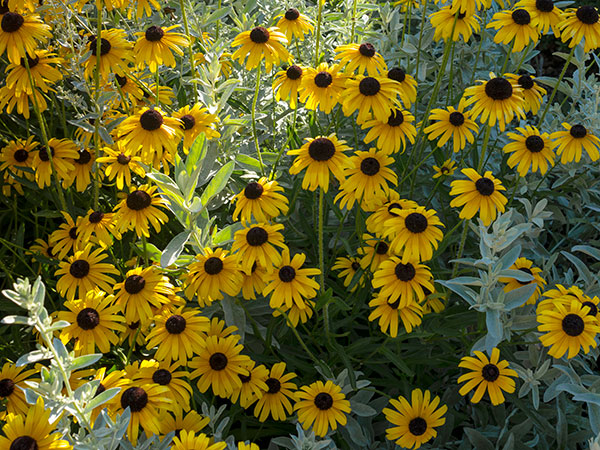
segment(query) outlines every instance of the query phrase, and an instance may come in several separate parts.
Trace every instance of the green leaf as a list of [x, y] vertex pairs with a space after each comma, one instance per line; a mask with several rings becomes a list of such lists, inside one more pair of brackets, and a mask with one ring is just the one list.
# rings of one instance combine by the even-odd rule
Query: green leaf
[[505, 311], [509, 311], [513, 309], [523, 305], [533, 294], [538, 286], [534, 283], [533, 283], [523, 286], [506, 293], [504, 302], [505, 306]]
[[361, 417], [369, 417], [377, 415], [377, 411], [373, 408], [365, 404], [357, 402], [352, 402], [354, 401], [350, 400], [351, 406], [351, 411], [357, 415]]
[[95, 408], [103, 404], [116, 396], [120, 392], [121, 388], [119, 387], [113, 387], [115, 388], [110, 388], [97, 395], [89, 401], [86, 405], [86, 411], [91, 411]]
[[171, 266], [175, 262], [182, 252], [186, 243], [187, 243], [192, 232], [191, 230], [186, 230], [176, 235], [169, 243], [165, 248], [160, 259], [161, 266], [164, 268]]
[[565, 251], [560, 251], [568, 260], [574, 264], [580, 276], [586, 284], [591, 284], [593, 276], [585, 264], [578, 258], [570, 253]]
[[216, 233], [212, 239], [213, 245], [224, 245], [232, 241], [234, 237], [235, 232], [241, 230], [243, 226], [240, 221], [235, 223], [227, 226]]
[[599, 261], [600, 261], [600, 250], [595, 248], [588, 245], [577, 245], [570, 249], [574, 252], [578, 251], [586, 254], [594, 258]]
[[202, 205], [206, 206], [212, 198], [221, 192], [225, 187], [234, 169], [235, 165], [234, 161], [230, 161], [223, 166], [212, 179], [200, 197]]
[[464, 432], [466, 433], [469, 440], [476, 450], [495, 450], [495, 448], [491, 441], [478, 431], [472, 428], [465, 427]]
[[91, 354], [80, 356], [74, 359], [69, 367], [71, 371], [78, 370], [91, 365], [95, 363], [101, 359], [104, 354], [100, 353], [98, 354]]

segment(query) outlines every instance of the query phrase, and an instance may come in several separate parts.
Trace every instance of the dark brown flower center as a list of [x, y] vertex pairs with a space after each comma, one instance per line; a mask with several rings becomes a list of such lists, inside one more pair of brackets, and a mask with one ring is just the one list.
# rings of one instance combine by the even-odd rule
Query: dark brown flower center
[[140, 117], [140, 123], [143, 129], [149, 131], [153, 131], [158, 129], [162, 126], [163, 122], [163, 118], [160, 112], [150, 109], [143, 113]]
[[464, 115], [461, 112], [455, 111], [449, 114], [449, 121], [453, 126], [458, 127], [463, 125], [465, 121]]
[[260, 227], [252, 227], [248, 232], [246, 236], [247, 243], [251, 246], [260, 246], [266, 243], [269, 237], [267, 232], [264, 228]]
[[268, 388], [268, 393], [273, 394], [278, 393], [281, 389], [281, 384], [279, 380], [275, 378], [269, 378], [264, 382], [267, 384]]
[[380, 169], [380, 165], [379, 161], [375, 158], [371, 157], [367, 157], [362, 161], [360, 165], [360, 169], [362, 173], [368, 176], [373, 176], [378, 173]]
[[121, 405], [124, 409], [128, 407], [130, 408], [131, 412], [139, 412], [144, 409], [148, 402], [148, 396], [145, 390], [139, 387], [131, 387], [124, 391], [121, 397]]
[[303, 72], [301, 67], [300, 67], [296, 65], [291, 65], [286, 71], [286, 75], [288, 79], [292, 80], [296, 80], [300, 78], [301, 77]]
[[239, 379], [243, 382], [241, 383], [247, 383], [251, 381], [251, 373], [250, 371], [248, 375], [246, 375], [238, 374]]
[[127, 207], [132, 210], [136, 211], [140, 211], [150, 206], [152, 200], [150, 195], [146, 192], [142, 190], [136, 190], [128, 195], [126, 202]]
[[375, 246], [375, 252], [380, 255], [386, 254], [388, 251], [389, 247], [387, 243], [383, 241], [379, 241]]
[[526, 25], [530, 23], [531, 19], [530, 14], [524, 9], [518, 9], [512, 12], [512, 17], [514, 22], [519, 25]]
[[534, 87], [534, 83], [532, 78], [528, 75], [521, 75], [518, 79], [518, 83], [523, 89], [528, 90]]
[[220, 258], [216, 257], [210, 257], [205, 261], [204, 265], [204, 269], [207, 274], [212, 275], [216, 275], [220, 273], [223, 269], [223, 262]]
[[[111, 45], [109, 41], [105, 38], [101, 38], [100, 45], [100, 56], [103, 56], [109, 53], [111, 49]], [[90, 45], [90, 49], [93, 56], [97, 56], [97, 38], [95, 37], [93, 38], [92, 38], [89, 45]]]
[[375, 55], [376, 51], [373, 45], [369, 43], [364, 43], [359, 46], [359, 51], [361, 55], [368, 57], [372, 57]]
[[531, 135], [526, 138], [525, 143], [526, 147], [529, 151], [533, 153], [537, 153], [542, 151], [544, 147], [544, 142], [542, 138], [540, 136], [536, 135]]
[[94, 397], [96, 397], [102, 393], [106, 390], [106, 388], [101, 382], [98, 386], [94, 395]]
[[485, 91], [486, 95], [494, 100], [500, 101], [508, 99], [512, 96], [513, 90], [511, 83], [506, 79], [501, 77], [497, 77], [490, 80], [485, 84]]
[[427, 229], [428, 225], [428, 221], [426, 217], [422, 214], [418, 213], [410, 213], [405, 219], [405, 225], [408, 230], [412, 233], [422, 233]]
[[296, 275], [296, 271], [295, 270], [292, 266], [286, 265], [279, 269], [279, 279], [283, 282], [289, 282], [293, 281]]
[[554, 8], [553, 0], [536, 0], [536, 9], [537, 9], [542, 12], [551, 12]]
[[356, 261], [353, 261], [351, 264], [351, 269], [356, 272], [360, 268], [360, 264]]
[[592, 6], [582, 6], [577, 9], [576, 15], [579, 20], [585, 24], [590, 25], [596, 24], [599, 20], [599, 15], [597, 9]]
[[300, 15], [299, 11], [298, 10], [294, 8], [289, 8], [285, 13], [285, 19], [291, 21], [297, 20]]
[[[520, 268], [518, 270], [528, 274], [531, 275], [533, 275], [532, 271], [528, 268], [524, 267]], [[521, 281], [517, 280], [518, 283], [522, 285], [526, 285], [531, 283], [534, 281]]]
[[392, 111], [388, 119], [388, 125], [392, 127], [396, 127], [401, 125], [404, 121], [404, 117], [402, 111], [398, 110], [393, 110], [395, 111]]
[[74, 160], [74, 162], [81, 165], [85, 165], [91, 161], [91, 156], [90, 152], [84, 149], [83, 149], [78, 152], [80, 154], [79, 155], [78, 159]]
[[78, 233], [77, 232], [77, 227], [71, 227], [68, 233], [70, 238], [74, 240], [78, 239], [77, 238]]
[[411, 434], [415, 436], [420, 436], [424, 434], [426, 432], [427, 428], [427, 424], [426, 420], [420, 417], [416, 417], [416, 418], [410, 420], [408, 427]]
[[132, 330], [136, 330], [140, 325], [140, 321], [136, 321], [129, 324], [128, 323], [128, 328]]
[[126, 292], [130, 294], [136, 294], [140, 292], [144, 289], [146, 283], [144, 278], [139, 275], [132, 275], [128, 276], [124, 283], [124, 287]]
[[582, 303], [582, 307], [585, 306], [589, 307], [590, 310], [587, 315], [596, 316], [598, 313], [598, 306], [590, 301], [586, 301]]
[[405, 80], [406, 74], [406, 73], [403, 69], [396, 67], [388, 71], [388, 78], [399, 82], [403, 82]]
[[101, 222], [104, 217], [104, 213], [96, 211], [94, 211], [89, 215], [88, 219], [90, 223], [97, 223]]
[[476, 190], [482, 195], [484, 196], [488, 196], [492, 195], [495, 189], [495, 187], [494, 182], [490, 179], [485, 177], [481, 177], [483, 178], [478, 179], [475, 183]]
[[5, 15], [8, 11], [9, 13], [8, 0], [2, 0], [4, 1], [0, 1], [0, 15]]
[[171, 382], [172, 378], [172, 375], [168, 370], [164, 369], [158, 369], [153, 373], [152, 378], [153, 382], [154, 382], [160, 385], [167, 385]]
[[23, 16], [15, 12], [8, 12], [4, 14], [0, 23], [0, 26], [3, 32], [12, 33], [18, 31], [24, 23], [24, 19]]
[[145, 39], [151, 42], [156, 42], [161, 40], [165, 33], [161, 27], [153, 25], [148, 28], [145, 32]]
[[314, 82], [317, 87], [321, 88], [325, 88], [329, 86], [332, 82], [333, 81], [332, 76], [331, 74], [325, 71], [321, 71], [316, 74], [314, 78]]
[[9, 396], [14, 392], [15, 384], [13, 380], [9, 378], [5, 378], [5, 379], [0, 380], [0, 397], [4, 398]]
[[72, 277], [80, 279], [83, 278], [89, 274], [90, 268], [89, 263], [85, 260], [76, 260], [70, 265], [69, 272]]
[[226, 368], [228, 363], [228, 359], [226, 355], [222, 353], [218, 352], [213, 354], [212, 354], [209, 359], [209, 364], [212, 369], [216, 371], [220, 371]]
[[13, 155], [13, 157], [17, 162], [22, 163], [28, 160], [29, 154], [26, 150], [21, 148], [21, 149], [16, 150]]
[[329, 139], [322, 137], [321, 138], [317, 138], [310, 142], [308, 152], [311, 158], [316, 161], [327, 161], [333, 157], [335, 153], [335, 144]]
[[[41, 161], [48, 162], [49, 160], [49, 156], [46, 148], [42, 148], [41, 150], [40, 148], [38, 155]], [[50, 153], [54, 158], [55, 152], [55, 151], [53, 147], [50, 147]]]
[[251, 30], [250, 35], [250, 40], [255, 43], [258, 44], [262, 44], [266, 43], [269, 39], [270, 38], [270, 34], [268, 30], [266, 28], [262, 27], [256, 27]]
[[37, 443], [35, 439], [29, 436], [25, 435], [24, 436], [20, 436], [15, 439], [10, 445], [9, 450], [38, 450], [39, 448]]
[[399, 297], [393, 302], [388, 304], [391, 309], [396, 310], [399, 308], [400, 301], [400, 297]]
[[482, 369], [482, 376], [485, 380], [489, 382], [493, 382], [497, 380], [500, 376], [500, 372], [498, 368], [495, 364], [486, 364]]
[[251, 182], [245, 187], [244, 192], [244, 196], [248, 199], [252, 200], [257, 199], [263, 194], [264, 188], [260, 183], [256, 182]]
[[458, 16], [457, 17], [458, 20], [461, 20], [465, 18], [466, 17], [466, 13], [462, 12], [459, 12]]
[[573, 337], [579, 336], [583, 333], [585, 326], [583, 319], [579, 315], [575, 314], [567, 314], [562, 321], [562, 328], [565, 333], [570, 336]]
[[93, 329], [98, 325], [100, 321], [100, 317], [98, 311], [92, 308], [87, 307], [89, 308], [85, 308], [78, 313], [76, 321], [80, 328], [84, 330], [89, 330]]
[[331, 395], [329, 393], [321, 392], [315, 396], [314, 401], [315, 406], [320, 410], [329, 410], [333, 405], [333, 399]]
[[120, 153], [117, 157], [117, 162], [122, 165], [128, 165], [129, 161], [130, 163], [131, 158], [130, 156], [123, 154], [125, 153]]
[[191, 115], [187, 114], [183, 116], [179, 119], [183, 122], [183, 129], [185, 130], [189, 130], [193, 128], [195, 126], [196, 122], [195, 118]]
[[[27, 67], [27, 65], [28, 65], [30, 69], [32, 69], [39, 64], [39, 56], [36, 55], [35, 58], [31, 58], [28, 53], [25, 58], [21, 58], [20, 65], [23, 67]], [[27, 64], [26, 63], [27, 60]]]
[[115, 75], [115, 78], [120, 87], [123, 88], [127, 83], [127, 77], [125, 76]]
[[359, 86], [359, 90], [362, 95], [367, 96], [373, 96], [377, 94], [380, 90], [380, 84], [378, 80], [372, 77], [365, 77], [360, 81]]
[[393, 209], [398, 209], [402, 210], [403, 209], [401, 205], [399, 203], [393, 202], [394, 203], [390, 203], [387, 208], [389, 214], [396, 217], [399, 215], [397, 213], [393, 212]]
[[415, 278], [416, 272], [414, 266], [410, 263], [404, 264], [398, 263], [395, 268], [394, 272], [396, 276], [400, 281], [407, 282]]
[[582, 138], [586, 136], [587, 132], [586, 128], [582, 125], [578, 124], [579, 125], [575, 125], [570, 129], [570, 133], [573, 138]]
[[179, 315], [172, 315], [166, 320], [165, 325], [166, 330], [171, 334], [181, 334], [186, 328], [186, 320], [183, 316]]

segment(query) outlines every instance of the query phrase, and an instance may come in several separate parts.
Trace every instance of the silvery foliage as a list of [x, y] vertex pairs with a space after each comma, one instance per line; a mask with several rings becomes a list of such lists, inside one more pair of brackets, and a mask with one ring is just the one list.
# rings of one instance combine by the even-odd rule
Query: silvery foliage
[[[70, 386], [69, 379], [73, 371], [90, 366], [101, 358], [103, 354], [93, 354], [76, 357], [68, 351], [60, 340], [53, 337], [54, 333], [71, 324], [65, 321], [54, 321], [44, 306], [45, 287], [39, 276], [32, 285], [28, 279], [18, 279], [11, 290], [3, 290], [4, 296], [28, 312], [27, 316], [14, 315], [3, 318], [2, 323], [34, 327], [39, 334], [43, 344], [37, 344], [37, 349], [19, 358], [15, 365], [20, 366], [45, 360], [49, 363], [41, 368], [39, 382], [27, 381], [25, 396], [28, 403], [34, 404], [39, 396], [43, 397], [45, 407], [51, 410], [50, 421], [60, 418], [57, 427], [73, 445], [75, 450], [114, 450], [119, 446], [129, 423], [130, 413], [129, 409], [111, 420], [104, 408], [92, 425], [91, 412], [119, 393], [120, 388], [111, 388], [98, 395], [95, 394], [100, 381], [96, 380], [86, 383], [74, 390]], [[76, 432], [70, 432], [74, 416], [80, 426]]]

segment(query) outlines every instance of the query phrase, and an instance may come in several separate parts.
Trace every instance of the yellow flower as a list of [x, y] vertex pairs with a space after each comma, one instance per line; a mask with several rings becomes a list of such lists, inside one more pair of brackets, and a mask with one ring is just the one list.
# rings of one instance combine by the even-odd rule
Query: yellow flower
[[451, 183], [451, 188], [450, 195], [457, 195], [450, 203], [450, 207], [459, 207], [464, 206], [459, 215], [460, 219], [471, 219], [479, 212], [480, 217], [484, 225], [487, 226], [496, 219], [497, 211], [504, 212], [507, 198], [499, 192], [505, 190], [500, 181], [493, 176], [491, 171], [485, 172], [484, 176], [480, 176], [474, 169], [467, 168], [460, 171], [470, 180], [456, 180]]
[[529, 13], [526, 9], [515, 9], [511, 11], [501, 11], [494, 14], [493, 21], [486, 26], [486, 28], [493, 28], [497, 30], [494, 40], [495, 43], [509, 44], [512, 41], [512, 52], [520, 52], [530, 43], [536, 44], [540, 35], [538, 29], [531, 24], [531, 17]]
[[565, 122], [561, 123], [567, 131], [558, 131], [551, 134], [549, 138], [553, 140], [553, 146], [556, 150], [557, 155], [561, 157], [561, 163], [564, 164], [574, 161], [578, 163], [581, 158], [583, 148], [593, 162], [600, 158], [600, 139], [582, 124], [571, 125]]
[[288, 42], [291, 43], [293, 37], [296, 37], [300, 41], [304, 40], [304, 35], [308, 34], [314, 30], [314, 27], [309, 18], [294, 8], [289, 8], [285, 13], [275, 16], [280, 18], [276, 25], [286, 36]]
[[338, 423], [343, 426], [346, 424], [347, 420], [346, 414], [351, 413], [350, 403], [341, 391], [341, 387], [328, 380], [327, 382], [317, 381], [307, 386], [302, 386], [295, 394], [296, 402], [293, 409], [298, 412], [298, 419], [302, 426], [306, 430], [312, 426], [316, 436], [325, 436], [330, 429], [337, 430]]
[[186, 36], [180, 33], [171, 31], [181, 25], [174, 25], [163, 29], [161, 26], [152, 25], [144, 32], [139, 32], [135, 33], [138, 38], [134, 47], [135, 59], [140, 70], [147, 66], [151, 72], [155, 73], [159, 65], [163, 64], [169, 67], [175, 67], [176, 63], [173, 53], [183, 56], [183, 51], [180, 47], [187, 47], [189, 42]]
[[249, 31], [245, 31], [237, 35], [232, 44], [233, 47], [242, 46], [231, 55], [231, 59], [237, 59], [241, 65], [246, 57], [248, 56], [245, 66], [245, 70], [250, 70], [260, 65], [262, 59], [265, 59], [266, 72], [270, 72], [273, 65], [277, 65], [282, 61], [289, 61], [290, 56], [284, 45], [288, 43], [286, 36], [276, 27], [267, 28], [259, 26]]

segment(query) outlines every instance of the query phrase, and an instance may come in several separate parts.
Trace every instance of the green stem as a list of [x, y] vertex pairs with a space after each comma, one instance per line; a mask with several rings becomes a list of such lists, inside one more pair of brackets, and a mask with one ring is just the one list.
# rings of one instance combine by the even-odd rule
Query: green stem
[[319, 50], [321, 33], [322, 13], [323, 8], [325, 0], [318, 0], [318, 9], [316, 29], [315, 36], [316, 40], [315, 45], [315, 60], [314, 64], [317, 68], [319, 59]]
[[486, 152], [488, 145], [491, 132], [491, 128], [489, 124], [486, 125], [486, 130], [484, 136], [484, 140], [482, 145], [480, 157], [477, 170], [478, 174], [482, 169], [484, 164]]
[[[458, 259], [462, 258], [462, 254], [463, 254], [466, 241], [466, 239], [468, 228], [468, 223], [467, 221], [463, 219], [463, 230], [461, 236], [458, 253], [457, 254], [457, 259]], [[451, 278], [455, 278], [457, 274], [458, 270], [458, 262], [455, 262], [454, 265]]]
[[[184, 0], [180, 0], [180, 6], [182, 14], [182, 18], [184, 25], [184, 29], [189, 43], [188, 48], [190, 63], [192, 79], [196, 76], [195, 62], [192, 44], [192, 37], [189, 30], [189, 26]], [[197, 102], [197, 92], [196, 87], [192, 81], [194, 102]], [[216, 25], [218, 28], [218, 20]]]
[[446, 100], [446, 104], [450, 104], [452, 96], [452, 90], [454, 78], [453, 64], [454, 60], [455, 43], [456, 42], [452, 41], [452, 46], [451, 50], [450, 63], [449, 77], [448, 86], [448, 91], [447, 89], [448, 94]]
[[320, 276], [320, 281], [321, 291], [324, 292], [324, 248], [323, 250], [324, 242], [324, 223], [323, 225], [324, 217], [323, 211], [324, 195], [323, 189], [321, 186], [319, 189], [318, 218], [318, 249], [319, 267], [321, 271]]
[[482, 44], [485, 39], [485, 33], [487, 22], [487, 13], [485, 10], [483, 13], [484, 17], [484, 21], [481, 27], [480, 43], [479, 44], [475, 59], [473, 66], [473, 71], [470, 80], [469, 85], [472, 85], [475, 77], [476, 71], [482, 48]]
[[99, 130], [102, 113], [98, 99], [100, 94], [101, 60], [101, 46], [102, 40], [101, 36], [102, 28], [102, 16], [103, 8], [99, 7], [97, 10], [97, 21], [96, 26], [97, 30], [96, 39], [96, 69], [94, 73], [95, 88], [94, 95], [94, 101], [97, 116], [94, 123], [94, 144], [96, 155], [94, 162], [93, 205], [94, 210], [98, 210], [99, 198], [99, 190], [100, 186], [99, 167], [97, 160], [101, 156], [100, 151], [100, 141]]
[[156, 87], [156, 98], [155, 105], [158, 106], [159, 106], [159, 102], [160, 82], [160, 73], [158, 67], [157, 68], [155, 77]]
[[352, 12], [351, 23], [351, 32], [350, 43], [354, 43], [355, 31], [356, 20], [357, 4], [357, 0], [353, 0]]
[[575, 45], [569, 54], [567, 59], [560, 74], [556, 84], [546, 105], [542, 115], [538, 123], [538, 128], [541, 126], [547, 113], [552, 102], [558, 90], [558, 88], [564, 76], [574, 54], [576, 47]]
[[253, 136], [255, 146], [257, 153], [262, 176], [264, 176], [265, 172], [259, 143], [258, 138], [256, 126], [256, 108], [260, 87], [261, 71], [262, 67], [260, 64], [257, 69], [257, 73], [255, 90], [253, 100], [252, 102], [251, 117]]
[[423, 9], [421, 20], [419, 38], [418, 42], [416, 62], [415, 77], [418, 77], [418, 73], [420, 61], [420, 57], [422, 46], [422, 39], [424, 30], [424, 26], [426, 21], [426, 14], [429, 0], [426, 0]]

